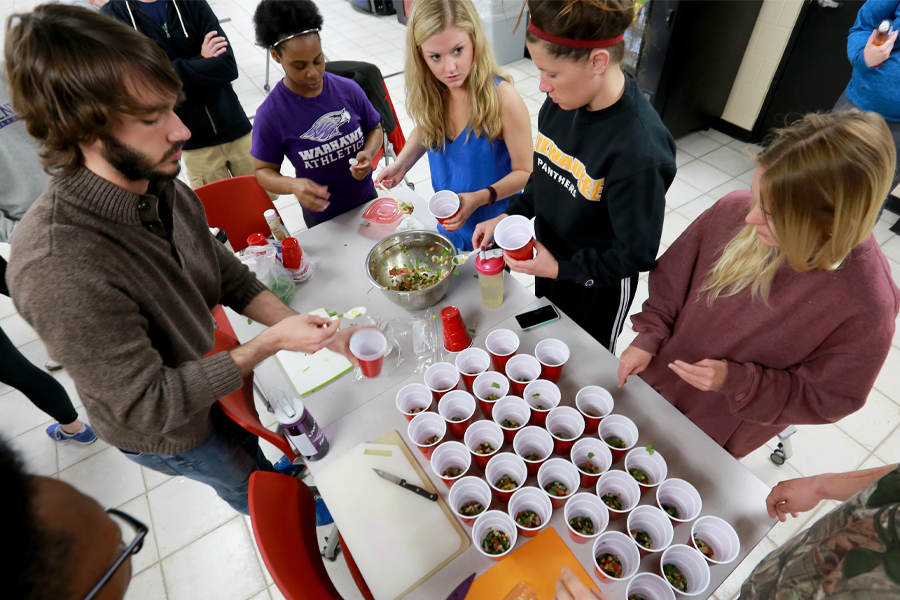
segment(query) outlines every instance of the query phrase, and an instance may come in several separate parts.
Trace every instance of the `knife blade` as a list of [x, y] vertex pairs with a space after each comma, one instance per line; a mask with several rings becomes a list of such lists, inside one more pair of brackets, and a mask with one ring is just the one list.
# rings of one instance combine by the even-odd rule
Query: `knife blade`
[[437, 493], [431, 493], [421, 487], [408, 483], [407, 481], [389, 473], [373, 468], [374, 471], [382, 478], [403, 488], [411, 491], [431, 501], [437, 501], [438, 497]]
[[468, 577], [448, 596], [447, 600], [465, 600], [467, 594], [477, 574], [473, 573]]

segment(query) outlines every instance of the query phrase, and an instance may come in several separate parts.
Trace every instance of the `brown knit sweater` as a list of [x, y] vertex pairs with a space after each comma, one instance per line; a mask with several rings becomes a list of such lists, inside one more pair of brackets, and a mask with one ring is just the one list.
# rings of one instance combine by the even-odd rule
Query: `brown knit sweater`
[[54, 178], [17, 228], [7, 278], [17, 309], [71, 375], [96, 433], [106, 442], [130, 451], [172, 455], [199, 446], [211, 432], [210, 407], [217, 399], [242, 387], [238, 369], [228, 352], [204, 358], [214, 345], [214, 324], [209, 310], [221, 303], [239, 312], [266, 287], [209, 233], [203, 208], [197, 196], [181, 181], [169, 182], [140, 196], [121, 189], [84, 168], [72, 177]]

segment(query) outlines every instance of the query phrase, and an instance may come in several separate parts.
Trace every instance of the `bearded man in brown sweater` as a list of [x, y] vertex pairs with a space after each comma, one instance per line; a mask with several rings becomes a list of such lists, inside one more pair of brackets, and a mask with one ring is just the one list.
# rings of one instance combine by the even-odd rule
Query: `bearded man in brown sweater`
[[[72, 376], [97, 435], [140, 464], [171, 475], [178, 474], [207, 483], [236, 510], [248, 514], [247, 490], [251, 471], [273, 469], [258, 447], [258, 440], [232, 423], [215, 405], [217, 399], [239, 389], [255, 365], [281, 349], [312, 353], [327, 346], [356, 362], [346, 347], [350, 331], [338, 332], [336, 323], [290, 310], [209, 233], [202, 204], [188, 186], [176, 180], [182, 147], [191, 134], [173, 111], [181, 94], [181, 83], [164, 52], [152, 40], [114, 20], [81, 8], [47, 3], [26, 14], [12, 16], [4, 51], [12, 104], [42, 148], [45, 168], [53, 178], [18, 228], [7, 276], [17, 309]], [[214, 345], [214, 322], [209, 311], [219, 303], [270, 327], [249, 343], [205, 359]]]

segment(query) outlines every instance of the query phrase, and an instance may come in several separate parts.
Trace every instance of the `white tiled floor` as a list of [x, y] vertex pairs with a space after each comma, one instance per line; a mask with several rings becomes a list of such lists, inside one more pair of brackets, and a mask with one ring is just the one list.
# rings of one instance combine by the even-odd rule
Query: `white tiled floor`
[[[119, 506], [149, 524], [152, 531], [134, 564], [134, 576], [127, 596], [128, 600], [205, 599], [258, 600], [281, 599], [256, 550], [249, 522], [218, 499], [209, 487], [181, 478], [172, 478], [137, 466], [101, 441], [85, 449], [55, 445], [42, 431], [51, 422], [20, 393], [0, 383], [0, 435], [13, 441], [34, 474], [60, 477], [109, 506]], [[833, 426], [801, 426], [793, 439], [796, 455], [781, 468], [769, 461], [770, 446], [759, 449], [741, 462], [770, 486], [785, 479], [831, 471], [873, 467], [900, 460], [900, 333], [865, 408]], [[677, 141], [678, 175], [667, 196], [667, 207], [661, 252], [705, 209], [728, 191], [749, 187], [752, 165], [743, 152], [748, 145], [715, 131], [693, 133]], [[362, 59], [377, 64], [385, 76], [403, 71], [405, 30], [393, 17], [375, 17], [353, 11], [345, 1], [319, 0], [324, 19], [323, 44], [328, 59]], [[229, 34], [241, 74], [234, 86], [249, 116], [264, 98], [265, 53], [253, 44], [252, 2], [210, 0], [220, 19], [232, 18], [223, 28]], [[824, 503], [819, 509], [776, 527], [716, 593], [717, 600], [730, 600], [758, 559], [832, 508], [834, 503]], [[17, 314], [10, 301], [0, 295], [0, 326], [35, 364], [43, 365], [48, 357], [44, 345]], [[543, 101], [534, 64], [525, 59], [507, 67], [530, 110], [536, 136], [536, 113]], [[891, 215], [878, 223], [875, 234], [889, 258], [895, 278], [900, 280], [900, 239], [889, 231]], [[414, 127], [404, 108], [405, 81], [402, 73], [386, 79], [405, 133]], [[340, 556], [335, 564], [326, 564], [338, 588], [347, 599], [360, 597]], [[300, 210], [293, 198], [283, 197], [276, 202], [291, 232], [304, 229]], [[426, 198], [433, 193], [427, 161], [423, 159], [408, 175], [419, 193]], [[0, 16], [33, 8], [34, 0], [0, 0]], [[70, 377], [63, 370], [53, 375], [66, 387], [83, 418], [84, 413]], [[646, 273], [641, 277], [631, 313], [636, 313], [647, 294]], [[617, 347], [621, 352], [635, 335], [627, 325]], [[527, 286], [533, 286], [533, 278], [515, 275]], [[276, 65], [272, 65], [271, 83], [277, 82]], [[0, 246], [0, 254], [7, 255], [8, 247]], [[356, 44], [364, 36], [365, 46]]]

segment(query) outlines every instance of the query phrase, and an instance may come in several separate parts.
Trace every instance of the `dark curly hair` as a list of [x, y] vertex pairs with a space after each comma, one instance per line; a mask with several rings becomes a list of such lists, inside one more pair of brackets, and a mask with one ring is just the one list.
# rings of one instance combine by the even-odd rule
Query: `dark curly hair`
[[311, 29], [321, 29], [323, 22], [323, 18], [314, 2], [310, 0], [262, 0], [257, 7], [253, 19], [257, 44], [267, 49], [273, 47], [278, 41], [297, 33]]

